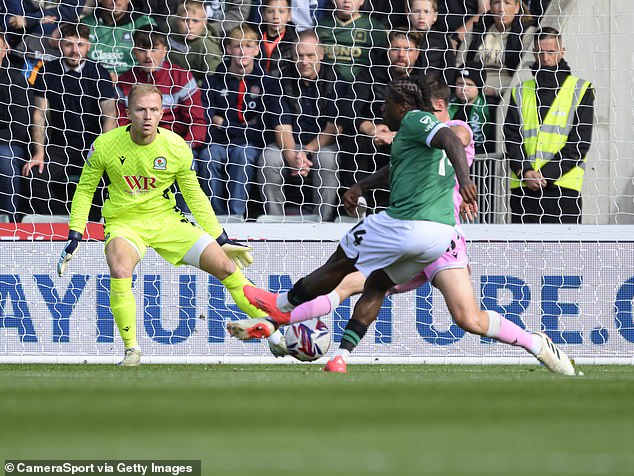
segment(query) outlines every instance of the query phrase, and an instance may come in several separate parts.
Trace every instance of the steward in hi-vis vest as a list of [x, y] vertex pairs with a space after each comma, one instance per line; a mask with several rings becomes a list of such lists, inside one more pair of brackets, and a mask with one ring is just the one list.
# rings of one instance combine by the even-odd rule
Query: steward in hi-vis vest
[[563, 58], [563, 49], [557, 31], [551, 28], [544, 28], [535, 37], [535, 54], [537, 61], [533, 67], [534, 78], [517, 86], [512, 90], [510, 103], [504, 126], [504, 136], [511, 174], [510, 180], [512, 223], [581, 223], [582, 200], [581, 195], [587, 153], [590, 147], [593, 122], [594, 90], [590, 82], [571, 74], [570, 68]]

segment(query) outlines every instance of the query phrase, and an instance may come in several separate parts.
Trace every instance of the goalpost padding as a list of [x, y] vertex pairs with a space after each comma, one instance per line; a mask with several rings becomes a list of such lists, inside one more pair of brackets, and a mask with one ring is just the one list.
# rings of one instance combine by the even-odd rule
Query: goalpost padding
[[[531, 330], [543, 329], [578, 363], [634, 363], [634, 327], [632, 304], [634, 297], [634, 226], [495, 226], [467, 225], [474, 291], [481, 308], [495, 310]], [[4, 241], [0, 248], [0, 362], [116, 362], [124, 351], [109, 308], [109, 276], [101, 242], [84, 242], [62, 279], [54, 272], [63, 242]], [[217, 280], [190, 266], [173, 267], [149, 249], [147, 255], [137, 268], [134, 281], [139, 339], [147, 362], [166, 363], [237, 363], [294, 362], [293, 358], [273, 359], [265, 342], [241, 342], [228, 336], [224, 329], [227, 319], [245, 318]], [[416, 291], [386, 299], [378, 319], [355, 352], [353, 362], [380, 363], [535, 363], [534, 359], [522, 350], [467, 334], [452, 323], [440, 293], [427, 285]], [[256, 261], [245, 273], [256, 285], [275, 291], [287, 289], [294, 281], [321, 265], [335, 249], [338, 240], [351, 224], [232, 224], [227, 226], [230, 236], [250, 240]], [[324, 319], [333, 332], [333, 353], [355, 302], [353, 298]]]

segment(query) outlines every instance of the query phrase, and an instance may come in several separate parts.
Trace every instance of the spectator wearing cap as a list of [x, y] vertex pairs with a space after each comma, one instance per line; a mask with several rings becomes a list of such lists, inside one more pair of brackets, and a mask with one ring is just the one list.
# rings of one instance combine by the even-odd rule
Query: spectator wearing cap
[[483, 92], [483, 87], [486, 81], [486, 73], [481, 64], [475, 63], [466, 63], [458, 72], [454, 86], [454, 94], [450, 102], [449, 109], [449, 114], [452, 119], [462, 120], [468, 123], [472, 130], [475, 144], [476, 153], [484, 153], [486, 145], [487, 137], [491, 138], [489, 133], [490, 125], [490, 116], [486, 98]]

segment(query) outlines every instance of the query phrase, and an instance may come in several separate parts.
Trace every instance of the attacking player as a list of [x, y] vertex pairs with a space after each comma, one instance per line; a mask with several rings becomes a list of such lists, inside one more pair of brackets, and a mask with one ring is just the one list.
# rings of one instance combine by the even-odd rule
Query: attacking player
[[[574, 369], [567, 356], [553, 344], [543, 332], [531, 334], [494, 311], [482, 311], [477, 306], [469, 274], [469, 267], [464, 235], [459, 228], [458, 240], [454, 241], [444, 254], [407, 283], [393, 287], [388, 294], [405, 292], [416, 289], [429, 281], [441, 291], [454, 321], [466, 331], [496, 339], [507, 344], [521, 346], [536, 357], [551, 371], [574, 376]], [[365, 281], [364, 275], [357, 271], [346, 276], [333, 292], [299, 305], [290, 312], [276, 315], [275, 324], [270, 319], [250, 319], [231, 324], [235, 335], [246, 337], [250, 334], [268, 335], [274, 332], [276, 326], [299, 322], [329, 313], [343, 300], [362, 291]], [[473, 161], [475, 152], [472, 131], [464, 121], [451, 121], [447, 109], [449, 89], [446, 83], [428, 75], [425, 80], [432, 91], [432, 104], [435, 110], [435, 116], [452, 128], [464, 146], [469, 167]], [[343, 195], [346, 208], [352, 215], [361, 194], [375, 188], [388, 186], [388, 168], [383, 169], [355, 185]], [[356, 346], [357, 336], [344, 334], [340, 348], [323, 370], [342, 373], [346, 371], [346, 358]], [[247, 297], [253, 296], [261, 302], [271, 302], [274, 298], [272, 294], [255, 288], [247, 288]], [[455, 219], [458, 223], [462, 200], [457, 183], [454, 190]], [[476, 210], [468, 205], [464, 208], [467, 218], [472, 219]]]
[[[57, 267], [58, 275], [62, 275], [77, 250], [85, 228], [93, 195], [105, 171], [109, 177], [108, 196], [104, 203], [102, 213], [105, 220], [105, 253], [110, 272], [110, 306], [125, 347], [125, 355], [119, 366], [139, 366], [141, 353], [136, 334], [136, 304], [132, 289], [132, 275], [136, 266], [143, 257], [148, 246], [154, 248], [164, 259], [175, 265], [188, 264], [196, 267], [218, 278], [227, 289], [238, 306], [251, 317], [261, 317], [266, 314], [249, 304], [242, 290], [248, 282], [239, 268], [252, 263], [251, 248], [229, 239], [217, 219], [208, 199], [200, 187], [195, 173], [192, 169], [193, 158], [191, 149], [181, 137], [171, 131], [158, 127], [163, 113], [161, 92], [153, 85], [135, 85], [129, 93], [127, 114], [131, 124], [110, 131], [99, 136], [91, 147], [73, 199], [69, 227], [69, 239], [63, 251]], [[192, 223], [178, 210], [171, 188], [176, 181], [199, 226]]]
[[[430, 87], [422, 77], [412, 77], [393, 81], [387, 86], [383, 122], [392, 130], [399, 130], [393, 142], [390, 163], [390, 206], [386, 211], [370, 216], [354, 227], [342, 238], [336, 251], [323, 266], [296, 283], [290, 291], [279, 295], [277, 302], [263, 303], [256, 298], [254, 302], [259, 307], [265, 307], [273, 313], [286, 312], [297, 306], [334, 290], [345, 276], [357, 270], [367, 277], [363, 291], [345, 331], [346, 335], [353, 336], [357, 344], [377, 315], [386, 292], [397, 283], [405, 283], [415, 276], [419, 271], [442, 255], [456, 237], [456, 222], [453, 211], [453, 191], [456, 176], [460, 185], [460, 192], [466, 203], [476, 206], [477, 188], [470, 178], [464, 148], [457, 136], [434, 116]], [[241, 324], [228, 324], [228, 331], [238, 338], [263, 336], [246, 335]]]

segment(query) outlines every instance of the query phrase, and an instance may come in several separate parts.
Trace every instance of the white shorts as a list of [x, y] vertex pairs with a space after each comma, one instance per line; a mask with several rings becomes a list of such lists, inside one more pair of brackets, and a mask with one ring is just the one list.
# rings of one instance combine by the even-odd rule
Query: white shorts
[[453, 226], [427, 221], [402, 220], [391, 218], [385, 211], [378, 214], [371, 215], [347, 232], [341, 240], [340, 245], [348, 258], [355, 260], [355, 267], [367, 277], [374, 271], [383, 269], [391, 280], [396, 284], [407, 282], [415, 276], [426, 266], [444, 254], [451, 242], [457, 235]]

